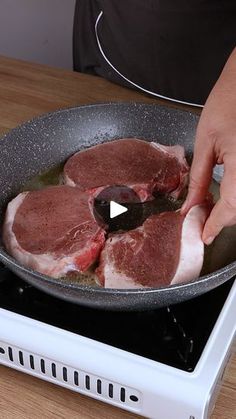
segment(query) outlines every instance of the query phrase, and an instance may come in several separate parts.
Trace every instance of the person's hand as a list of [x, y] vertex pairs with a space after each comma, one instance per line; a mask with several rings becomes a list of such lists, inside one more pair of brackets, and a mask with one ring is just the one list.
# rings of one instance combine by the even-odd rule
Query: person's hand
[[190, 172], [190, 183], [187, 197], [181, 211], [184, 215], [193, 205], [203, 202], [207, 194], [209, 185], [211, 181], [213, 168], [215, 164], [224, 164], [224, 174], [220, 188], [220, 198], [213, 208], [206, 222], [203, 233], [202, 238], [205, 244], [210, 244], [219, 233], [224, 226], [231, 226], [236, 223], [236, 48], [231, 55], [221, 75], [209, 96], [203, 110], [198, 124], [194, 152], [194, 156]]

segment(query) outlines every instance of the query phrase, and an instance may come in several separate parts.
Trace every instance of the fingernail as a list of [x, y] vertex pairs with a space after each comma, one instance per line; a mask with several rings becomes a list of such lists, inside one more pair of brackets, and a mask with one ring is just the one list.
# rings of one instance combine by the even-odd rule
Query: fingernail
[[184, 214], [187, 210], [189, 205], [187, 199], [183, 204], [181, 208], [181, 214]]
[[183, 210], [184, 211], [187, 207], [187, 201], [185, 201], [182, 206], [181, 208], [181, 212]]
[[204, 240], [204, 242], [206, 245], [210, 245], [213, 241], [215, 237], [213, 236], [211, 236], [207, 238]]

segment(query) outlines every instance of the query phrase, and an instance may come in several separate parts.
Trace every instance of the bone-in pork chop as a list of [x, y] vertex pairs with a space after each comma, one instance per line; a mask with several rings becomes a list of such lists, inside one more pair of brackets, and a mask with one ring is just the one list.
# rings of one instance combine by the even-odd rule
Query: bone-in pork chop
[[204, 245], [201, 238], [204, 224], [209, 212], [209, 207], [206, 205], [199, 205], [192, 208], [185, 217], [179, 211], [173, 212], [166, 212], [151, 216], [144, 222], [142, 226], [128, 232], [113, 234], [107, 240], [105, 246], [100, 255], [100, 264], [96, 271], [100, 284], [107, 288], [135, 288], [167, 286], [178, 283], [187, 282], [198, 277], [202, 268], [204, 252]]
[[185, 159], [183, 147], [179, 145], [171, 146], [167, 146], [134, 138], [128, 138], [108, 142], [94, 146], [76, 153], [67, 161], [64, 167], [64, 180], [66, 184], [73, 186], [77, 186], [82, 190], [97, 195], [101, 188], [118, 185], [124, 185], [134, 190], [142, 202], [151, 198], [153, 193], [158, 192], [170, 194], [177, 199], [186, 186], [189, 167]]
[[3, 238], [5, 246], [8, 252], [20, 262], [24, 265], [44, 274], [54, 277], [60, 277], [77, 272], [84, 272], [92, 265], [97, 258], [105, 241], [105, 234], [103, 229], [99, 227], [94, 218], [90, 201], [91, 199], [87, 193], [81, 192], [77, 187], [63, 186], [53, 186], [41, 190], [21, 193], [8, 204], [3, 230]]

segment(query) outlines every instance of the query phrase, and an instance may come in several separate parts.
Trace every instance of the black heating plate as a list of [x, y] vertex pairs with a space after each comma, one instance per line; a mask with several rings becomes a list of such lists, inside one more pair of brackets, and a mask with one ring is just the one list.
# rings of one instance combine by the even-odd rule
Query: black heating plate
[[66, 302], [46, 294], [21, 280], [6, 268], [0, 265], [0, 307], [42, 322], [52, 325], [142, 356], [189, 372], [193, 371], [199, 359], [222, 308], [235, 279], [233, 279], [201, 296], [183, 303], [160, 309], [134, 312], [115, 312], [93, 309]]

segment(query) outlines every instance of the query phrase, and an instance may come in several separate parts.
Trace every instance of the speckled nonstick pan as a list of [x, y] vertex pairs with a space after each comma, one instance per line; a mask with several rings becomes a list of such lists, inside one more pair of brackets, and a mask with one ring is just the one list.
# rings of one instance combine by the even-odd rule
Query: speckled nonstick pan
[[[166, 145], [180, 144], [184, 146], [188, 157], [191, 157], [198, 116], [188, 112], [152, 105], [128, 103], [108, 103], [79, 107], [60, 111], [44, 115], [20, 126], [10, 132], [0, 140], [0, 216], [2, 221], [7, 202], [16, 195], [30, 178], [64, 161], [76, 151], [101, 142], [123, 137], [137, 137], [149, 140], [155, 140]], [[103, 309], [122, 310], [150, 309], [168, 305], [186, 300], [206, 292], [225, 282], [236, 274], [236, 237], [235, 230], [231, 229], [213, 248], [208, 269], [209, 273], [190, 283], [155, 289], [115, 290], [98, 288], [79, 285], [71, 280], [67, 282], [47, 277], [24, 267], [8, 255], [0, 242], [0, 260], [20, 277], [36, 287], [54, 296], [80, 304]]]

